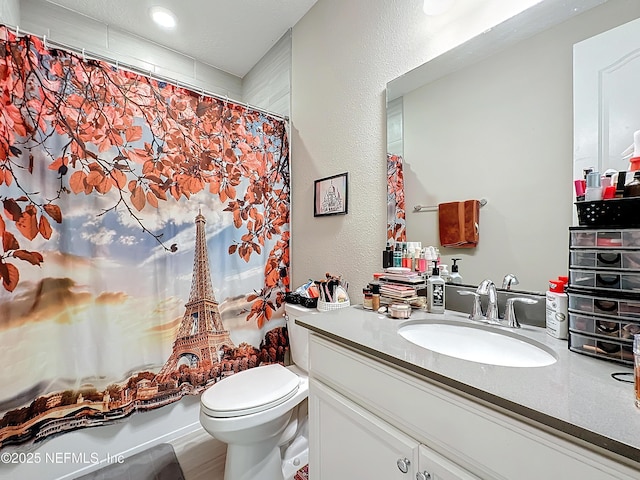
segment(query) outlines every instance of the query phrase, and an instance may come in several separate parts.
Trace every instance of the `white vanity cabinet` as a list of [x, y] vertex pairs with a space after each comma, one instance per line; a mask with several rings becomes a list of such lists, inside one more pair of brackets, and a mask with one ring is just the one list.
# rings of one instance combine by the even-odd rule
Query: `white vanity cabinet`
[[[382, 480], [402, 479], [431, 480], [470, 480], [474, 479], [509, 480], [571, 479], [590, 480], [639, 480], [640, 472], [600, 452], [582, 445], [565, 435], [561, 437], [548, 429], [544, 430], [534, 423], [481, 403], [472, 397], [459, 394], [454, 390], [370, 355], [361, 353], [317, 334], [311, 334], [310, 346], [310, 480], [349, 480], [353, 479]], [[535, 388], [532, 384], [521, 388]]]
[[310, 396], [311, 426], [314, 446], [311, 453], [312, 479], [371, 479], [400, 480], [405, 479], [428, 480], [479, 480], [477, 478], [389, 424], [373, 415], [368, 411], [319, 382], [313, 382]]

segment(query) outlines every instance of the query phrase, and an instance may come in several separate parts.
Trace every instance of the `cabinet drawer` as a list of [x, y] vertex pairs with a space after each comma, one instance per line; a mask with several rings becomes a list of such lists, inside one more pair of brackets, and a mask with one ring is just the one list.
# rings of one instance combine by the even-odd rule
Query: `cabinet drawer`
[[623, 319], [617, 319], [579, 314], [573, 313], [569, 313], [569, 327], [572, 331], [607, 338], [625, 340], [630, 343], [633, 341], [633, 335], [640, 332], [640, 321], [636, 321]]
[[596, 247], [605, 249], [628, 248], [640, 248], [640, 229], [630, 229], [618, 230], [614, 229], [598, 230], [590, 230], [570, 229], [570, 247], [579, 248], [592, 248]]
[[572, 292], [568, 292], [568, 310], [578, 313], [596, 314], [601, 316], [612, 317], [628, 317], [632, 319], [640, 318], [640, 299], [629, 299], [609, 297], [605, 295], [589, 295]]
[[635, 270], [640, 272], [640, 251], [631, 250], [627, 251], [621, 250], [572, 250], [570, 253], [570, 268], [607, 269]]
[[623, 340], [615, 339], [603, 339], [595, 336], [591, 336], [570, 330], [569, 335], [569, 349], [575, 352], [613, 361], [627, 365], [633, 365], [633, 359], [632, 344]]
[[570, 269], [569, 274], [569, 284], [572, 288], [593, 290], [593, 289], [632, 293], [640, 293], [640, 272], [636, 272], [583, 270], [578, 270]]

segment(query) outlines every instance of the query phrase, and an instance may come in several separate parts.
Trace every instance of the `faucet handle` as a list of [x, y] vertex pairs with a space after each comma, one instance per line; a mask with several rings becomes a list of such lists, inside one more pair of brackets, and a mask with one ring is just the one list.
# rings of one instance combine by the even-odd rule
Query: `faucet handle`
[[509, 328], [522, 328], [518, 321], [515, 314], [513, 303], [518, 302], [528, 304], [534, 304], [539, 301], [526, 297], [513, 297], [506, 300], [506, 308], [504, 316], [504, 320]]
[[510, 273], [506, 275], [503, 277], [502, 289], [508, 290], [511, 290], [511, 286], [514, 285], [518, 285], [519, 281], [515, 274]]
[[474, 296], [473, 308], [469, 316], [469, 319], [478, 321], [483, 319], [482, 309], [480, 299], [480, 295], [479, 293], [466, 290], [457, 290], [457, 294], [465, 296], [466, 295], [470, 295]]

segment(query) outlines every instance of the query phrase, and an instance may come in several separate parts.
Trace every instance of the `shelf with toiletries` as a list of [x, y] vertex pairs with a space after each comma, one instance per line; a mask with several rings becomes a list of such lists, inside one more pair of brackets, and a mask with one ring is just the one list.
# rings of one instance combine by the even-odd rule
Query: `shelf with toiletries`
[[576, 196], [576, 207], [579, 226], [602, 227], [640, 227], [640, 218], [635, 214], [640, 206], [640, 171], [622, 171], [608, 170], [603, 174], [586, 168], [583, 179], [574, 180]]
[[626, 364], [633, 364], [632, 344], [633, 340], [632, 335], [640, 332], [640, 230], [636, 229], [591, 228], [578, 226], [570, 228], [568, 305], [569, 317], [569, 350]]

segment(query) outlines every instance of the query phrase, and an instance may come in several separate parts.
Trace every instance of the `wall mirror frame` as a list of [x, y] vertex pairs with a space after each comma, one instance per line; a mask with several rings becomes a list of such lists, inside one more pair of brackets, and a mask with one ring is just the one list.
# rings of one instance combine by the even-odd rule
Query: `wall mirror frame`
[[568, 227], [574, 224], [573, 157], [573, 45], [640, 17], [640, 3], [633, 0], [544, 0], [536, 5], [388, 83], [387, 88], [387, 133], [388, 153], [402, 155], [404, 169], [407, 240], [439, 247], [437, 213], [430, 211], [414, 213], [413, 205], [435, 205], [446, 202], [486, 198], [489, 203], [480, 212], [480, 239], [477, 248], [464, 250], [438, 247], [445, 264], [451, 265], [451, 258], [462, 258], [460, 269], [465, 284], [476, 285], [486, 278], [492, 279], [499, 288], [505, 275], [514, 273], [521, 283], [515, 288], [531, 292], [545, 292], [549, 280], [568, 273]]

